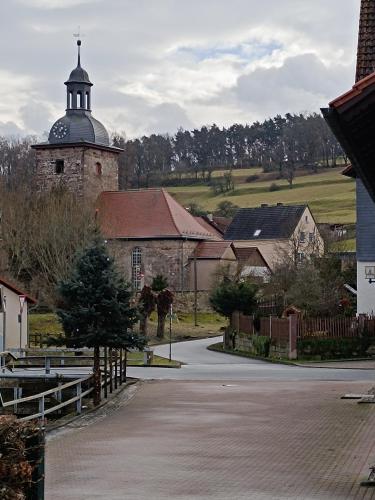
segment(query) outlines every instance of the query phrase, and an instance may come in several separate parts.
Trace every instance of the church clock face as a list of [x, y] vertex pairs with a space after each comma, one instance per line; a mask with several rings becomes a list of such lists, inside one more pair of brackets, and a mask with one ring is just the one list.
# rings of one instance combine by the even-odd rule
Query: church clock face
[[68, 132], [68, 128], [67, 127], [63, 122], [59, 121], [53, 125], [52, 130], [53, 135], [58, 139], [62, 139], [66, 136]]

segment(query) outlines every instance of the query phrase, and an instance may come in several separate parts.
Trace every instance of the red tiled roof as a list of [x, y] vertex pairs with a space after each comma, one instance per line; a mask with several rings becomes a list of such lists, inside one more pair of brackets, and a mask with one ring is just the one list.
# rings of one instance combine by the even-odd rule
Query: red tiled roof
[[198, 244], [193, 255], [189, 258], [193, 259], [195, 257], [198, 259], [221, 259], [229, 247], [232, 247], [232, 242], [228, 241], [203, 241]]
[[233, 218], [221, 217], [217, 216], [213, 216], [213, 221], [216, 226], [217, 226], [218, 230], [222, 232], [222, 234], [224, 234], [226, 230], [232, 222]]
[[344, 170], [343, 170], [341, 174], [347, 177], [354, 178], [354, 180], [357, 176], [356, 177], [356, 172], [352, 164], [348, 164]]
[[15, 286], [4, 279], [0, 277], [0, 285], [2, 285], [20, 296], [23, 295], [25, 295], [27, 302], [31, 303], [32, 304], [36, 304], [37, 301], [33, 298], [28, 295], [24, 292], [21, 291]]
[[347, 92], [330, 102], [329, 105], [332, 108], [340, 108], [345, 105], [348, 104], [352, 105], [352, 101], [357, 97], [361, 96], [367, 89], [375, 84], [375, 72], [359, 81], [353, 86], [351, 90]]
[[212, 223], [204, 217], [196, 216], [195, 218], [200, 225], [201, 225], [208, 231], [217, 239], [222, 240], [223, 238], [223, 234], [216, 228], [214, 223]]
[[105, 237], [109, 239], [123, 238], [136, 239], [178, 238], [215, 240], [214, 235], [196, 221], [194, 217], [187, 211], [163, 189], [146, 189], [141, 190], [102, 192], [98, 199], [97, 206], [99, 223]]

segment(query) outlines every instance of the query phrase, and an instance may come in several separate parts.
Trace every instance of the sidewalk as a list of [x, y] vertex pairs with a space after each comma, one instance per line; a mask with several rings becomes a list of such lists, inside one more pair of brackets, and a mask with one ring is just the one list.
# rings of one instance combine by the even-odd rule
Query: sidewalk
[[346, 369], [373, 370], [375, 370], [375, 359], [369, 360], [350, 360], [346, 361], [342, 360], [334, 361], [322, 361], [316, 362], [302, 361], [298, 361], [295, 363], [297, 366], [313, 368], [323, 368]]

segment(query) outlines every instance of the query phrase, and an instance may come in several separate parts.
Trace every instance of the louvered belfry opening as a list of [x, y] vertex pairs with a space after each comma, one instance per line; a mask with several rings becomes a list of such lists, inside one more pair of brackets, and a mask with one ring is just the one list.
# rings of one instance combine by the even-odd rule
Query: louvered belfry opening
[[361, 80], [375, 71], [375, 0], [361, 0], [361, 5], [358, 46], [357, 61], [356, 81]]

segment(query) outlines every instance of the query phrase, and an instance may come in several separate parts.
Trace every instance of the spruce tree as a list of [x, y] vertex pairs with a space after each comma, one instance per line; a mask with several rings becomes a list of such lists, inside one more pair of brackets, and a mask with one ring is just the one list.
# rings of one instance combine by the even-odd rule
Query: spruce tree
[[116, 269], [113, 258], [109, 256], [105, 243], [99, 234], [95, 234], [92, 242], [78, 257], [71, 275], [68, 279], [60, 283], [58, 291], [60, 296], [57, 312], [62, 324], [65, 336], [59, 339], [59, 344], [64, 344], [68, 347], [83, 347], [94, 348], [94, 404], [98, 404], [100, 400], [100, 347], [121, 348], [143, 347], [145, 342], [143, 338], [134, 334], [131, 329], [138, 318], [137, 311], [130, 303], [131, 297], [129, 286]]

